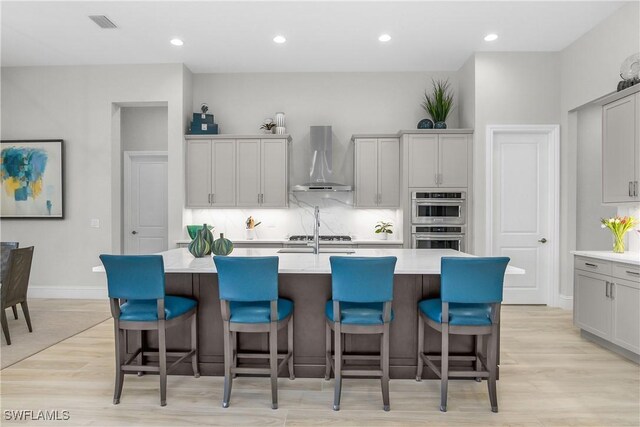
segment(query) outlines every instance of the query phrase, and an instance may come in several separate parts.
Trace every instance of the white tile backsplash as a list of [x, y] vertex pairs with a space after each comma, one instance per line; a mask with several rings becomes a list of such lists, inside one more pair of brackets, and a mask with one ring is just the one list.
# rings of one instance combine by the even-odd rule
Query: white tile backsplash
[[402, 211], [398, 209], [365, 209], [353, 207], [353, 192], [317, 193], [296, 192], [289, 195], [289, 208], [277, 209], [250, 208], [246, 209], [187, 209], [184, 216], [184, 237], [187, 238], [186, 225], [207, 223], [215, 226], [215, 234], [222, 233], [231, 239], [245, 239], [245, 221], [250, 216], [263, 223], [256, 230], [256, 239], [279, 239], [298, 234], [313, 234], [313, 210], [316, 205], [320, 207], [320, 235], [349, 235], [356, 239], [375, 239], [374, 226], [379, 221], [391, 221], [394, 225], [393, 239], [402, 239]]
[[[640, 227], [628, 232], [627, 235], [626, 250], [633, 252], [640, 252]], [[632, 216], [638, 220], [640, 217], [640, 205], [629, 207], [618, 207], [618, 215], [623, 216]]]

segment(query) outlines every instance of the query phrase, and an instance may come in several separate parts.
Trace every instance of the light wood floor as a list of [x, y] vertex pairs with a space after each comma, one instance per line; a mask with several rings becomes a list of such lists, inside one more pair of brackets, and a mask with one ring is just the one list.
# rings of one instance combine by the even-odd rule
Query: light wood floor
[[[168, 407], [159, 407], [157, 376], [126, 376], [121, 405], [112, 405], [114, 359], [112, 322], [107, 321], [1, 371], [1, 409], [70, 410], [70, 421], [50, 422], [56, 425], [261, 425], [430, 425], [489, 425], [640, 426], [640, 372], [638, 366], [596, 345], [582, 339], [572, 325], [570, 312], [542, 307], [507, 306], [503, 308], [501, 363], [501, 379], [498, 384], [500, 413], [490, 413], [486, 384], [470, 381], [450, 381], [448, 413], [439, 413], [439, 382], [433, 381], [391, 380], [391, 412], [383, 412], [379, 384], [377, 380], [344, 379], [341, 412], [332, 412], [333, 382], [316, 379], [279, 380], [279, 410], [270, 410], [270, 390], [267, 378], [238, 378], [234, 382], [230, 409], [221, 408], [222, 378], [170, 377], [168, 381]], [[15, 424], [5, 420], [3, 412], [1, 425]], [[39, 421], [32, 425], [48, 425]]]

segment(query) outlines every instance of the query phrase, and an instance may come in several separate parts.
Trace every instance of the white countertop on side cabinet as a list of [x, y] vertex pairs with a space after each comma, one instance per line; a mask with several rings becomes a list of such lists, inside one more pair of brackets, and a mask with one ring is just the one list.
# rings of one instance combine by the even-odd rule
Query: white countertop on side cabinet
[[577, 251], [570, 251], [573, 255], [586, 257], [609, 261], [617, 262], [636, 265], [640, 265], [640, 252], [625, 252], [621, 254], [610, 251]]
[[[397, 256], [395, 274], [435, 275], [440, 274], [440, 259], [447, 256], [452, 257], [473, 257], [471, 255], [448, 249], [443, 250], [435, 249], [355, 249], [352, 254], [342, 256], [362, 256], [366, 257], [385, 256]], [[283, 274], [330, 274], [331, 270], [329, 260], [330, 256], [341, 256], [337, 253], [322, 253], [317, 255], [310, 253], [278, 253], [279, 248], [261, 249], [250, 248], [242, 249], [235, 249], [230, 256], [279, 256], [279, 272]], [[206, 256], [202, 258], [194, 258], [185, 247], [160, 253], [164, 257], [165, 273], [215, 273], [216, 269], [211, 256]], [[524, 274], [525, 270], [510, 265], [507, 269], [506, 274]], [[94, 272], [104, 272], [103, 265], [92, 268]]]

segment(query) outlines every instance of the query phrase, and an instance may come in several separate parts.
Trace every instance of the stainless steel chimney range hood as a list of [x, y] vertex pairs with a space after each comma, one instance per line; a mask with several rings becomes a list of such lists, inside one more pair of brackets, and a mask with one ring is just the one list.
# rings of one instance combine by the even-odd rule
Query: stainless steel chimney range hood
[[312, 155], [311, 160], [310, 181], [301, 185], [294, 185], [291, 190], [295, 192], [325, 192], [336, 191], [347, 192], [352, 191], [352, 187], [348, 185], [332, 182], [332, 126], [310, 126], [310, 142]]

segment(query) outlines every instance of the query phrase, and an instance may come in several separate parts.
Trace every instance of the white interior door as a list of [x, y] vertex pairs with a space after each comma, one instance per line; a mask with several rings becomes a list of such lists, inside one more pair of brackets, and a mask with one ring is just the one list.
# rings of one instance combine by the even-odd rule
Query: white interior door
[[490, 256], [507, 256], [511, 258], [511, 265], [526, 269], [525, 275], [510, 275], [505, 278], [504, 304], [550, 304], [550, 292], [555, 285], [554, 256], [557, 257], [557, 181], [557, 126], [515, 126], [494, 129], [488, 133], [489, 150], [488, 221], [490, 233], [488, 237], [488, 251]]
[[167, 200], [168, 181], [167, 176], [167, 154], [152, 152], [125, 152], [124, 207], [124, 250], [125, 254], [146, 254], [164, 251], [168, 249]]

